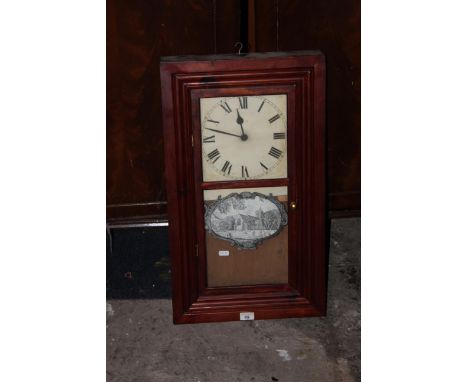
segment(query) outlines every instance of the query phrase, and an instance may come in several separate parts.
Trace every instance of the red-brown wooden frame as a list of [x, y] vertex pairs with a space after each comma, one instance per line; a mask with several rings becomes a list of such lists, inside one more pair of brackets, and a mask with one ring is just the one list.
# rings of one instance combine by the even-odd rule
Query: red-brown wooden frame
[[[325, 315], [326, 309], [325, 125], [325, 61], [322, 53], [314, 51], [254, 54], [242, 56], [222, 55], [209, 56], [167, 57], [161, 61], [161, 74], [169, 228], [169, 234], [172, 268], [173, 304], [174, 323], [192, 323], [239, 320], [239, 312], [255, 312], [255, 319], [313, 316]], [[288, 185], [288, 198], [297, 202], [298, 208], [289, 212], [289, 279], [287, 285], [255, 285], [208, 288], [206, 284], [206, 258], [204, 248], [203, 189], [253, 187], [266, 187]], [[288, 94], [288, 179], [213, 182], [204, 183], [202, 179], [201, 162], [199, 100], [203, 97], [218, 97], [257, 94]]]

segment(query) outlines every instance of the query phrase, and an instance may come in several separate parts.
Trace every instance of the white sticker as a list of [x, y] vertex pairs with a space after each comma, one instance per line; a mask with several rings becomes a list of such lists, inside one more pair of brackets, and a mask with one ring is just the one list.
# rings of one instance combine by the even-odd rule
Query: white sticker
[[219, 252], [219, 256], [229, 256], [229, 251], [225, 250], [220, 250]]
[[254, 312], [241, 312], [240, 315], [240, 320], [254, 320]]

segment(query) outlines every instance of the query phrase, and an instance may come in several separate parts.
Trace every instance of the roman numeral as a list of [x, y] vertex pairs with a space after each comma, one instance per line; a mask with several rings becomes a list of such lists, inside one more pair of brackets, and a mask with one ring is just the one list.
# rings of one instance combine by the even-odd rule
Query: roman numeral
[[274, 122], [280, 118], [280, 117], [277, 113], [276, 115], [269, 119], [269, 122], [270, 124]]
[[249, 174], [246, 166], [242, 166], [242, 177], [249, 177]]
[[215, 149], [209, 153], [207, 155], [209, 159], [213, 161], [214, 164], [219, 158], [220, 156], [220, 154], [218, 150], [219, 149]]
[[232, 166], [229, 161], [226, 161], [223, 166], [221, 170], [222, 172], [226, 173], [227, 170], [229, 175], [230, 174]]
[[220, 121], [210, 120], [212, 119], [207, 119], [207, 121], [218, 124], [219, 122]]
[[245, 95], [244, 97], [239, 97], [239, 101], [241, 109], [246, 109], [248, 106], [248, 99]]
[[266, 170], [268, 170], [268, 167], [266, 166], [261, 162], [259, 162], [262, 167]]
[[260, 112], [262, 108], [265, 103], [265, 101], [264, 99], [260, 106], [258, 110], [258, 112]]
[[282, 152], [282, 151], [274, 147], [271, 147], [271, 148], [268, 154], [276, 158], [277, 159], [281, 156]]
[[215, 143], [215, 135], [211, 135], [213, 136], [205, 137], [203, 138], [203, 142], [206, 143]]
[[273, 136], [274, 139], [285, 139], [286, 135], [285, 133], [274, 133]]
[[226, 112], [227, 113], [231, 113], [232, 111], [232, 110], [228, 104], [226, 103], [228, 102], [223, 101], [225, 102], [220, 104], [220, 105]]

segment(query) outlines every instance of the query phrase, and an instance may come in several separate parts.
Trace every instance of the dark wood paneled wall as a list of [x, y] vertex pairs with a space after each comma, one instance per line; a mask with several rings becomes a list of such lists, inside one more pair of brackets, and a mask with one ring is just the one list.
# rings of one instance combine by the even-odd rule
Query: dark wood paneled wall
[[187, 1], [165, 0], [108, 0], [107, 6], [107, 219], [120, 219], [155, 216], [166, 213], [166, 199], [164, 173], [159, 66], [160, 56], [169, 55], [224, 53], [234, 51], [233, 43], [239, 40], [240, 10], [239, 1], [193, 0]]
[[[167, 0], [108, 0], [107, 5], [107, 216], [109, 221], [128, 220], [147, 221], [166, 214], [166, 199], [164, 173], [159, 70], [159, 57], [167, 55], [230, 53], [235, 51], [233, 44], [248, 35], [252, 46], [258, 51], [321, 49], [327, 57], [327, 103], [329, 208], [337, 213], [344, 210], [359, 210], [360, 206], [360, 3], [356, 0], [250, 0], [247, 8], [245, 0], [191, 0], [187, 1]], [[250, 18], [248, 24], [243, 14], [242, 19], [240, 9], [250, 9]], [[241, 26], [249, 26], [249, 31], [241, 30]]]
[[257, 51], [319, 49], [325, 53], [327, 65], [327, 132], [329, 209], [334, 212], [346, 210], [360, 210], [360, 0], [255, 0], [255, 29], [253, 33], [254, 45]]

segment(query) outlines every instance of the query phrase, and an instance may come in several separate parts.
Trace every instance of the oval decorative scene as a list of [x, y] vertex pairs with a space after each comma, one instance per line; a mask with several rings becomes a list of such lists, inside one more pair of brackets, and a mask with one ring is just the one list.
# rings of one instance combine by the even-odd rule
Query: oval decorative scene
[[220, 239], [226, 240], [236, 247], [244, 249], [254, 249], [266, 239], [276, 236], [283, 228], [287, 223], [287, 214], [283, 205], [271, 195], [267, 196], [263, 194], [255, 192], [243, 192], [241, 193], [233, 193], [210, 204], [205, 206], [205, 227], [211, 234]]

